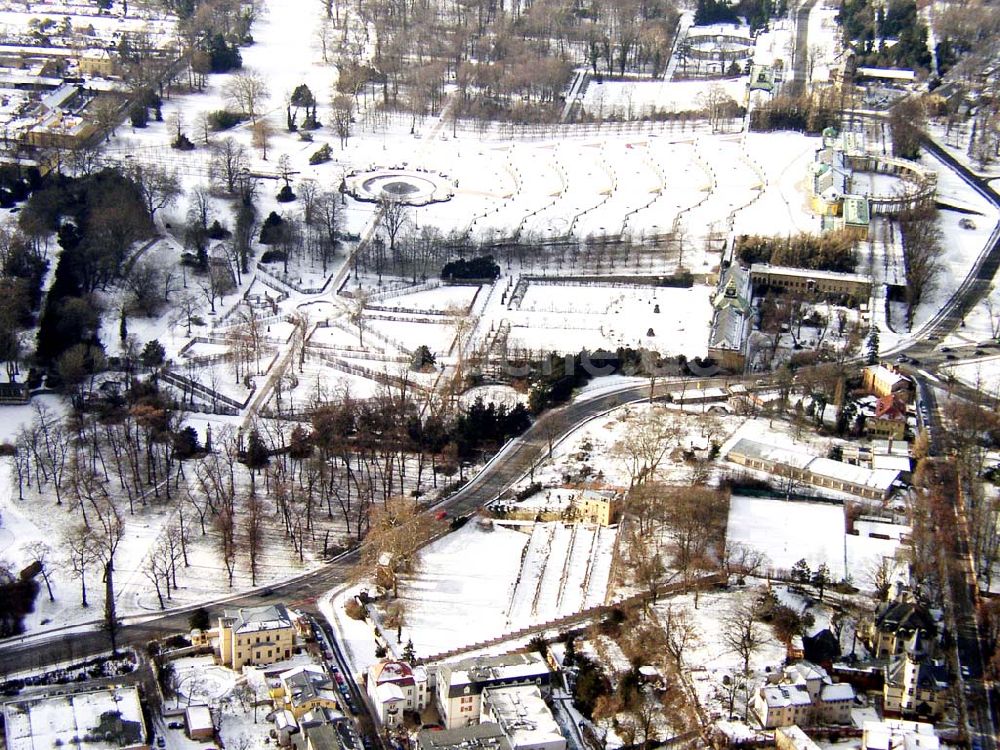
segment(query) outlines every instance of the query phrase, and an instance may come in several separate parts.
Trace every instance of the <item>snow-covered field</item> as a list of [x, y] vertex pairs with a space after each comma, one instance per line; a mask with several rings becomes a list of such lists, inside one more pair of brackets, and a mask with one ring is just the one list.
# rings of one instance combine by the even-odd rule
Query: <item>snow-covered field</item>
[[488, 639], [604, 603], [617, 528], [582, 524], [567, 525], [553, 522], [507, 526], [497, 522], [489, 531], [472, 522], [426, 547], [421, 554], [419, 572], [400, 587], [400, 597], [405, 613], [401, 644], [412, 638], [416, 652], [423, 657]]
[[858, 585], [866, 585], [868, 573], [883, 557], [892, 556], [899, 542], [845, 533], [845, 508], [838, 504], [799, 502], [773, 498], [757, 498], [734, 495], [731, 500], [727, 537], [729, 543], [743, 543], [767, 556], [767, 566], [788, 571], [798, 560], [805, 559], [812, 570], [825, 563], [836, 581], [842, 580], [850, 574]]
[[953, 375], [959, 381], [966, 385], [986, 392], [995, 395], [1000, 387], [1000, 357], [995, 356], [977, 357], [971, 360], [942, 368], [942, 372]]

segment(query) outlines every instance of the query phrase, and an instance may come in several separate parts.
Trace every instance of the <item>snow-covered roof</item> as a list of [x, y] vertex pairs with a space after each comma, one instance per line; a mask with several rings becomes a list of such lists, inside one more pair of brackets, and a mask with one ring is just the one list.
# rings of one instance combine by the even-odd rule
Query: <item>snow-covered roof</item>
[[883, 68], [873, 67], [858, 67], [856, 70], [856, 76], [861, 77], [900, 81], [915, 81], [915, 74], [913, 70]]
[[836, 479], [859, 486], [865, 486], [883, 491], [888, 490], [898, 478], [899, 472], [885, 469], [867, 469], [831, 459], [819, 457], [809, 464], [809, 470], [816, 474]]
[[729, 451], [729, 457], [735, 455], [783, 465], [796, 469], [809, 472], [816, 476], [832, 479], [859, 487], [866, 487], [886, 492], [898, 478], [899, 471], [884, 469], [870, 469], [823, 457], [817, 457], [791, 448], [771, 445], [748, 439], [742, 437]]
[[900, 373], [883, 365], [870, 365], [864, 369], [871, 372], [874, 378], [891, 386], [901, 383], [908, 383], [909, 379]]
[[832, 684], [824, 685], [820, 694], [820, 700], [826, 702], [853, 701], [855, 694], [853, 686], [847, 683], [836, 683]]
[[876, 455], [872, 457], [872, 468], [900, 472], [909, 472], [912, 468], [912, 463], [910, 458], [906, 456], [890, 455]]
[[414, 672], [410, 665], [401, 661], [383, 661], [373, 665], [370, 669], [370, 677], [376, 684], [380, 684], [389, 682], [393, 683], [410, 685], [414, 684]]
[[753, 263], [751, 267], [751, 277], [755, 274], [778, 274], [786, 276], [810, 279], [823, 279], [833, 281], [847, 281], [861, 283], [870, 283], [870, 277], [859, 274], [798, 268], [760, 263]]
[[206, 705], [189, 706], [185, 710], [185, 720], [189, 731], [204, 730], [209, 730], [213, 729], [213, 723], [209, 707]]
[[404, 700], [404, 696], [401, 688], [396, 684], [389, 682], [382, 682], [375, 689], [375, 696], [378, 702], [382, 704], [400, 702]]
[[274, 721], [275, 725], [278, 730], [296, 728], [298, 725], [294, 715], [290, 710], [282, 710], [276, 711], [274, 715]]
[[811, 704], [811, 699], [805, 685], [769, 685], [761, 688], [761, 695], [769, 709], [785, 708], [793, 706], [807, 706]]
[[910, 448], [909, 443], [905, 440], [873, 439], [871, 442], [871, 448], [873, 455], [881, 455], [910, 456]]
[[560, 741], [564, 739], [559, 727], [538, 688], [533, 686], [486, 689], [483, 693], [484, 710], [502, 727], [514, 747], [538, 746]]
[[785, 675], [791, 681], [796, 683], [817, 680], [824, 682], [829, 682], [829, 675], [825, 669], [808, 661], [803, 660], [795, 663], [785, 668]]
[[417, 742], [419, 750], [469, 750], [473, 748], [477, 750], [512, 750], [512, 746], [499, 725], [491, 721], [460, 728], [440, 731], [423, 730], [418, 733]]
[[779, 733], [784, 736], [789, 743], [797, 750], [819, 750], [819, 746], [814, 742], [796, 725], [792, 725], [776, 729], [776, 734]]
[[442, 664], [439, 668], [439, 676], [444, 682], [453, 687], [458, 685], [473, 684], [489, 685], [530, 678], [544, 676], [547, 680], [549, 676], [548, 666], [542, 657], [537, 654], [510, 654], [486, 657], [475, 657], [448, 664]]
[[238, 633], [247, 633], [288, 628], [292, 627], [291, 619], [285, 605], [277, 604], [253, 608], [241, 608], [235, 611], [226, 610], [223, 617], [234, 620], [233, 630]]
[[863, 725], [862, 747], [866, 750], [937, 750], [941, 744], [933, 726], [930, 723], [891, 719], [881, 721], [866, 721]]
[[732, 447], [729, 452], [730, 455], [735, 454], [747, 457], [781, 464], [804, 470], [815, 457], [809, 454], [785, 447], [768, 444], [745, 438], [741, 438]]
[[93, 740], [86, 743], [87, 750], [105, 750], [147, 747], [143, 743], [146, 733], [138, 692], [135, 687], [123, 687], [60, 696], [35, 698], [9, 702], [4, 707], [7, 750], [50, 750], [56, 747], [73, 745], [76, 738], [89, 737]]

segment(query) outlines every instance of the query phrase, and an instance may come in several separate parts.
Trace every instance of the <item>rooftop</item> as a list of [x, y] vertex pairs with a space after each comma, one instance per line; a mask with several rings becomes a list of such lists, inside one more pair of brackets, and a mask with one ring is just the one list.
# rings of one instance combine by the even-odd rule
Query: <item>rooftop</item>
[[741, 438], [730, 450], [728, 456], [734, 454], [750, 458], [782, 465], [809, 472], [814, 475], [837, 480], [860, 487], [868, 487], [884, 491], [888, 490], [898, 477], [899, 472], [885, 469], [870, 469], [823, 457], [819, 457], [791, 448], [767, 444], [745, 438]]
[[234, 631], [240, 633], [248, 633], [269, 630], [276, 630], [292, 627], [291, 618], [284, 604], [278, 604], [254, 608], [241, 608], [237, 610], [225, 610], [224, 617], [234, 620]]
[[839, 272], [814, 270], [772, 265], [764, 263], [755, 263], [751, 265], [751, 275], [758, 274], [772, 274], [803, 278], [849, 281], [860, 283], [870, 283], [870, 278], [863, 275]]
[[486, 689], [483, 694], [484, 712], [487, 706], [490, 715], [505, 731], [514, 747], [534, 746], [564, 739], [559, 727], [542, 697], [540, 690], [533, 686]]
[[865, 750], [938, 750], [940, 743], [933, 726], [929, 723], [889, 719], [881, 721], [866, 721], [863, 726], [862, 743], [861, 747]]
[[10, 702], [5, 705], [6, 747], [10, 750], [48, 750], [62, 746], [70, 747], [83, 740], [88, 750], [120, 750], [124, 748], [144, 748], [145, 727], [137, 689], [133, 686], [108, 690], [99, 690], [52, 697], [42, 697]]
[[448, 683], [452, 685], [513, 679], [549, 673], [548, 666], [542, 657], [535, 653], [517, 653], [486, 657], [474, 657], [440, 665], [439, 674]]
[[419, 750], [513, 750], [510, 742], [504, 735], [502, 728], [497, 724], [488, 722], [457, 729], [439, 731], [423, 730], [418, 733], [417, 742]]
[[811, 699], [805, 685], [769, 685], [761, 688], [761, 694], [768, 707], [772, 709], [783, 708], [793, 706], [806, 706], [811, 705]]

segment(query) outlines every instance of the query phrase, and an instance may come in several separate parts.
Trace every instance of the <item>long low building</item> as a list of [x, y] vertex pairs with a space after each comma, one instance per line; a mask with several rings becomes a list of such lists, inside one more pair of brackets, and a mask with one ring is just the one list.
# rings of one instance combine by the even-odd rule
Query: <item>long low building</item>
[[870, 469], [784, 447], [775, 446], [748, 439], [739, 439], [727, 454], [728, 460], [745, 467], [766, 472], [815, 486], [848, 493], [875, 500], [887, 499], [901, 472], [887, 469]]
[[772, 288], [784, 291], [812, 294], [844, 296], [860, 301], [867, 301], [872, 291], [872, 283], [870, 277], [858, 274], [795, 268], [761, 263], [753, 263], [750, 269], [751, 284], [755, 292], [763, 288]]

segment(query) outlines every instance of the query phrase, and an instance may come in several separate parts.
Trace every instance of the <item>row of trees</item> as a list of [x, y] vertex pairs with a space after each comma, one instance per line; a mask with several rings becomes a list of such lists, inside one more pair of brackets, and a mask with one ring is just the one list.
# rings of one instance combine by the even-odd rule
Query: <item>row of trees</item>
[[[458, 8], [441, 4], [395, 3], [369, 0], [350, 10], [331, 4], [329, 14], [317, 32], [326, 59], [339, 68], [338, 94], [349, 97], [378, 92], [383, 108], [412, 111], [416, 117], [440, 112], [444, 82], [451, 80], [459, 86], [454, 115], [512, 118], [534, 121], [555, 119], [562, 107], [558, 94], [565, 89], [574, 65], [587, 62], [595, 73], [660, 75], [665, 68], [679, 15], [669, 0], [614, 2], [593, 1], [574, 10], [548, 0], [527, 4], [516, 2], [509, 5], [484, 2]], [[371, 63], [356, 63], [364, 46], [375, 46]]]

